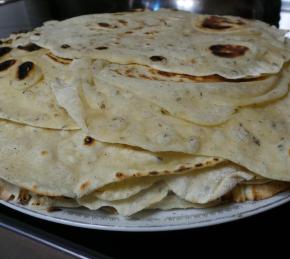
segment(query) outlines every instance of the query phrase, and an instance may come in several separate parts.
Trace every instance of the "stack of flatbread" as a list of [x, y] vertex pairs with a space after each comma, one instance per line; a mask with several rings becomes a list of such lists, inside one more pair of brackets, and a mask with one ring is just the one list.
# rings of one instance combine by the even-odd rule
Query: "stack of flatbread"
[[146, 11], [140, 12], [88, 15], [61, 21], [50, 21], [28, 33], [13, 34], [0, 42], [0, 198], [38, 208], [73, 207], [83, 206], [89, 209], [112, 208], [122, 215], [129, 216], [145, 209], [181, 209], [214, 206], [226, 201], [244, 202], [267, 198], [289, 188], [290, 174], [290, 97], [289, 93], [290, 71], [290, 43], [284, 36], [285, 32], [259, 21], [247, 20], [237, 17], [200, 15], [164, 9], [157, 12]]

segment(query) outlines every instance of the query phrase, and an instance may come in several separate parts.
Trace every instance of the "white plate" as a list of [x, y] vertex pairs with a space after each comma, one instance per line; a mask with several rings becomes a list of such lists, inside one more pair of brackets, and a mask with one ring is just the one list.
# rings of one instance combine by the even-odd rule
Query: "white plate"
[[0, 203], [6, 206], [28, 215], [45, 220], [62, 224], [78, 227], [103, 230], [118, 231], [163, 231], [188, 229], [213, 225], [236, 220], [260, 213], [283, 204], [290, 201], [290, 191], [276, 195], [269, 199], [253, 202], [237, 203], [224, 205], [213, 208], [201, 209], [194, 209], [178, 210], [164, 211], [150, 210], [139, 213], [131, 218], [127, 218], [116, 215], [110, 215], [101, 211], [91, 211], [82, 208], [74, 209], [65, 209], [55, 212], [38, 211], [26, 208], [18, 204], [10, 202], [0, 201]]

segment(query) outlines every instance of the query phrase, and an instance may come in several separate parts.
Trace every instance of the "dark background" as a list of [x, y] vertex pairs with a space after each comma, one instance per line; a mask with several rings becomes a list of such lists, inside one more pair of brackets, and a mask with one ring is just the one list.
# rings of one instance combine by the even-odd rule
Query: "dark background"
[[56, 19], [60, 20], [71, 17], [83, 14], [109, 12], [125, 11], [134, 8], [148, 8], [154, 10], [161, 8], [174, 8], [181, 9], [193, 12], [213, 14], [222, 14], [238, 15], [243, 17], [259, 19], [278, 26], [280, 18], [280, 11], [282, 5], [282, 12], [286, 14], [290, 9], [290, 0], [283, 0], [281, 5], [281, 0], [21, 0], [17, 1], [13, 0], [4, 0], [10, 3], [2, 5], [0, 0], [0, 37], [7, 36], [14, 30], [31, 29], [42, 24], [46, 20]]
[[249, 18], [254, 18], [263, 20], [273, 24], [277, 24], [279, 17], [279, 13], [281, 5], [281, 1], [273, 0], [272, 1], [266, 0], [215, 0], [193, 1], [189, 0], [189, 2], [194, 2], [198, 3], [193, 5], [188, 4], [186, 5], [177, 3], [186, 1], [162, 0], [153, 0], [149, 1], [143, 0], [132, 1], [122, 0], [88, 0], [84, 1], [74, 0], [27, 0], [27, 6], [31, 6], [37, 12], [41, 11], [50, 17], [56, 19], [63, 19], [81, 14], [105, 12], [125, 11], [131, 8], [144, 8], [157, 9], [162, 7], [167, 8], [183, 8], [191, 11], [205, 13], [238, 15]]
[[[47, 240], [67, 246], [67, 241], [71, 241], [81, 246], [75, 248], [81, 251], [85, 251], [90, 257], [103, 258], [102, 256], [94, 254], [96, 252], [115, 258], [130, 258], [134, 259], [145, 258], [176, 258], [180, 259], [185, 258], [207, 258], [208, 255], [214, 254], [213, 258], [228, 256], [232, 258], [248, 257], [252, 259], [254, 250], [258, 252], [260, 259], [263, 253], [265, 253], [274, 258], [289, 258], [290, 203], [288, 203], [264, 213], [234, 222], [203, 228], [179, 231], [148, 233], [136, 233], [114, 232], [81, 229], [47, 222], [30, 217], [11, 210], [3, 206], [0, 206], [0, 226], [2, 214], [11, 218], [8, 223], [18, 227], [12, 219], [16, 219], [25, 224], [24, 229], [29, 232], [33, 231], [36, 228], [35, 236], [39, 236]], [[0, 258], [11, 258], [3, 256], [5, 251], [11, 255], [11, 248], [16, 255], [30, 255], [22, 258], [41, 258], [32, 256], [42, 254], [46, 258], [54, 259], [63, 257], [50, 257], [46, 250], [41, 247], [27, 245], [23, 250], [17, 252], [17, 247], [19, 243], [18, 239], [13, 240], [13, 245], [5, 244], [0, 232]], [[38, 233], [39, 228], [45, 232]], [[50, 236], [51, 234], [56, 235], [57, 238]], [[283, 256], [277, 255], [283, 252]], [[58, 240], [59, 237], [65, 240]], [[18, 256], [12, 258], [21, 258]]]
[[[271, 250], [275, 242], [279, 242], [280, 246], [276, 251], [289, 250], [290, 243], [288, 236], [290, 228], [290, 204], [286, 204], [270, 211], [246, 219], [211, 227], [182, 231], [151, 233], [132, 233], [110, 232], [80, 229], [42, 221], [19, 213], [0, 205], [0, 258], [68, 258], [61, 254], [57, 253], [56, 250], [51, 251], [33, 239], [40, 239], [44, 242], [49, 242], [66, 247], [71, 250], [80, 253], [85, 253], [91, 257], [102, 257], [97, 252], [117, 258], [188, 258], [193, 258], [201, 254], [203, 257], [212, 252], [221, 255], [231, 255], [235, 257], [245, 255], [249, 257], [253, 248], [261, 252]], [[146, 7], [155, 10], [161, 7], [175, 7], [201, 13], [238, 15], [248, 18], [253, 18], [263, 20], [271, 24], [280, 25], [284, 28], [290, 29], [290, 1], [260, 0], [231, 0], [191, 1], [195, 4], [185, 6], [177, 5], [178, 0], [157, 1], [93, 0], [24, 0], [11, 3], [0, 6], [0, 37], [6, 36], [13, 32], [24, 29], [29, 29], [42, 24], [43, 21], [51, 19], [62, 19], [88, 13], [125, 11], [131, 8], [142, 8]], [[289, 242], [285, 247], [283, 239]], [[25, 239], [26, 234], [31, 236]]]

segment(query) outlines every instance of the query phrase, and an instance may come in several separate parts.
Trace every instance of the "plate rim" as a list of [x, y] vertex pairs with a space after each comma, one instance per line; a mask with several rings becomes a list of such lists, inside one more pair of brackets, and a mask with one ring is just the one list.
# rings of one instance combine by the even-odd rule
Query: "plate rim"
[[249, 210], [232, 215], [221, 215], [216, 218], [212, 219], [208, 219], [202, 220], [198, 222], [192, 223], [185, 223], [172, 225], [156, 226], [124, 226], [99, 224], [92, 224], [80, 222], [72, 221], [68, 219], [64, 219], [57, 217], [49, 216], [37, 211], [27, 208], [21, 206], [7, 201], [0, 200], [0, 204], [9, 208], [38, 219], [44, 220], [55, 223], [69, 226], [82, 228], [86, 229], [101, 230], [105, 231], [128, 232], [148, 232], [171, 231], [192, 229], [216, 225], [234, 221], [256, 215], [290, 202], [290, 190], [276, 195], [276, 200], [266, 204], [260, 206], [262, 207], [249, 209]]

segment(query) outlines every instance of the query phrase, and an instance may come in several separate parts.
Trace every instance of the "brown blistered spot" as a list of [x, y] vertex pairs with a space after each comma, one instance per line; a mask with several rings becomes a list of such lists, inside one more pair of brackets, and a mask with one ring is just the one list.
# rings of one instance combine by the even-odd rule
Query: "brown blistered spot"
[[108, 206], [105, 206], [101, 207], [101, 209], [102, 210], [107, 213], [110, 214], [118, 214], [117, 210], [115, 208]]
[[256, 189], [256, 186], [255, 185], [251, 185], [252, 189], [251, 187], [252, 192], [252, 196], [253, 200], [254, 201], [258, 200], [259, 196], [259, 194]]
[[161, 107], [160, 112], [164, 115], [168, 115], [170, 113], [168, 111], [162, 108]]
[[[117, 172], [115, 176], [119, 179], [121, 179], [125, 178], [125, 175], [123, 173], [119, 172]], [[136, 175], [137, 176], [138, 176], [137, 172]]]
[[[135, 173], [131, 176], [136, 177], [141, 177], [145, 175], [139, 172], [137, 172]], [[123, 174], [121, 178], [123, 178], [123, 179], [127, 177], [124, 175]], [[122, 174], [122, 173], [121, 172], [121, 174]]]
[[41, 150], [41, 155], [43, 155], [44, 156], [48, 154], [48, 151], [44, 150], [42, 152]]
[[18, 65], [17, 78], [20, 80], [22, 80], [26, 78], [33, 69], [34, 68], [34, 64], [32, 62], [28, 61], [23, 63], [19, 66]]
[[7, 39], [9, 40], [5, 40], [3, 41], [2, 39], [2, 44], [12, 44], [13, 40], [11, 39]]
[[272, 128], [276, 128], [276, 126], [277, 126], [275, 122], [272, 122], [271, 124]]
[[152, 35], [158, 33], [158, 31], [154, 30], [156, 31], [149, 31], [143, 33], [147, 35]]
[[[129, 68], [125, 70], [125, 75], [129, 77], [133, 77], [132, 73], [133, 71], [133, 69], [131, 68]], [[115, 71], [120, 75], [122, 75], [122, 73], [118, 71]]]
[[129, 23], [126, 21], [121, 19], [119, 20], [118, 21], [118, 22], [124, 25], [127, 25]]
[[101, 27], [110, 27], [110, 24], [102, 22], [101, 22], [97, 24]]
[[225, 58], [233, 58], [241, 56], [243, 56], [248, 49], [249, 51], [248, 47], [243, 46], [239, 45], [223, 44], [219, 44], [217, 45], [213, 45], [209, 47], [209, 48], [213, 55], [214, 55]]
[[216, 30], [223, 30], [228, 29], [233, 27], [233, 25], [242, 25], [245, 23], [240, 20], [231, 20], [227, 18], [223, 17], [215, 16], [210, 16], [203, 21], [202, 26], [204, 28]]
[[34, 206], [40, 206], [41, 204], [42, 203], [38, 200], [34, 202], [31, 204]]
[[[154, 79], [154, 77], [150, 77], [144, 74], [138, 74], [139, 77], [145, 79]], [[133, 75], [129, 75], [129, 77], [135, 77]]]
[[13, 194], [11, 194], [7, 200], [8, 201], [13, 201], [15, 199], [15, 195]]
[[204, 165], [201, 163], [197, 163], [199, 164], [195, 164], [195, 167], [202, 167]]
[[52, 207], [47, 208], [47, 212], [55, 212], [60, 211], [62, 210], [58, 207], [50, 206]]
[[[247, 82], [264, 80], [268, 77], [266, 76], [262, 76], [254, 78], [250, 78], [232, 79], [228, 79], [218, 75], [200, 76], [193, 76], [184, 74], [180, 74], [171, 72], [167, 72], [153, 69], [149, 69], [152, 74], [157, 74], [162, 76], [163, 77], [168, 77], [166, 78], [175, 77], [177, 78], [182, 82], [186, 79], [196, 83], [213, 82]], [[163, 80], [159, 77], [158, 80], [161, 81]]]
[[7, 60], [1, 63], [0, 64], [0, 72], [4, 71], [8, 69], [16, 63], [16, 60], [14, 59], [9, 59], [11, 60]]
[[71, 63], [72, 61], [72, 59], [67, 58], [63, 58], [53, 55], [55, 54], [49, 53], [45, 55], [54, 61], [58, 63], [60, 63], [66, 65]]
[[126, 31], [125, 34], [132, 34], [134, 32], [130, 31]]
[[149, 175], [154, 175], [152, 176], [157, 175], [158, 175], [158, 172], [156, 171], [151, 171], [150, 173], [149, 171]]
[[[283, 144], [279, 144], [278, 146], [277, 144], [277, 148], [280, 150], [283, 150]], [[290, 149], [288, 152], [290, 156]]]
[[31, 198], [31, 195], [30, 195], [28, 190], [22, 189], [21, 189], [19, 194], [18, 197], [18, 201], [19, 201], [21, 205], [27, 205], [29, 202]]
[[85, 181], [87, 182], [82, 183], [80, 187], [81, 192], [82, 191], [89, 187], [90, 183], [91, 185], [90, 181]]
[[99, 46], [101, 47], [97, 47], [94, 49], [99, 50], [105, 50], [109, 48], [105, 46]]
[[91, 145], [96, 141], [94, 139], [89, 136], [85, 137], [84, 141], [84, 145]]
[[150, 57], [151, 61], [156, 62], [162, 62], [167, 60], [165, 57], [156, 55], [157, 56], [152, 56]]
[[174, 171], [175, 172], [181, 172], [191, 169], [191, 167], [181, 166], [179, 168]]
[[70, 45], [66, 44], [62, 44], [64, 45], [61, 45], [61, 48], [65, 49], [70, 48]]
[[40, 49], [41, 49], [41, 47], [33, 43], [29, 43], [29, 44], [23, 46], [19, 46], [16, 48], [30, 52], [36, 51]]
[[214, 161], [219, 161], [221, 159], [217, 158], [213, 158]]
[[7, 47], [0, 47], [0, 57], [1, 57], [9, 53], [12, 49], [13, 48]]
[[261, 145], [260, 141], [257, 137], [253, 136], [252, 137], [253, 141], [256, 145], [260, 146]]
[[179, 74], [168, 72], [157, 70], [150, 69], [150, 71], [154, 73], [157, 72], [157, 74], [158, 74], [165, 77], [172, 77], [177, 75]]

